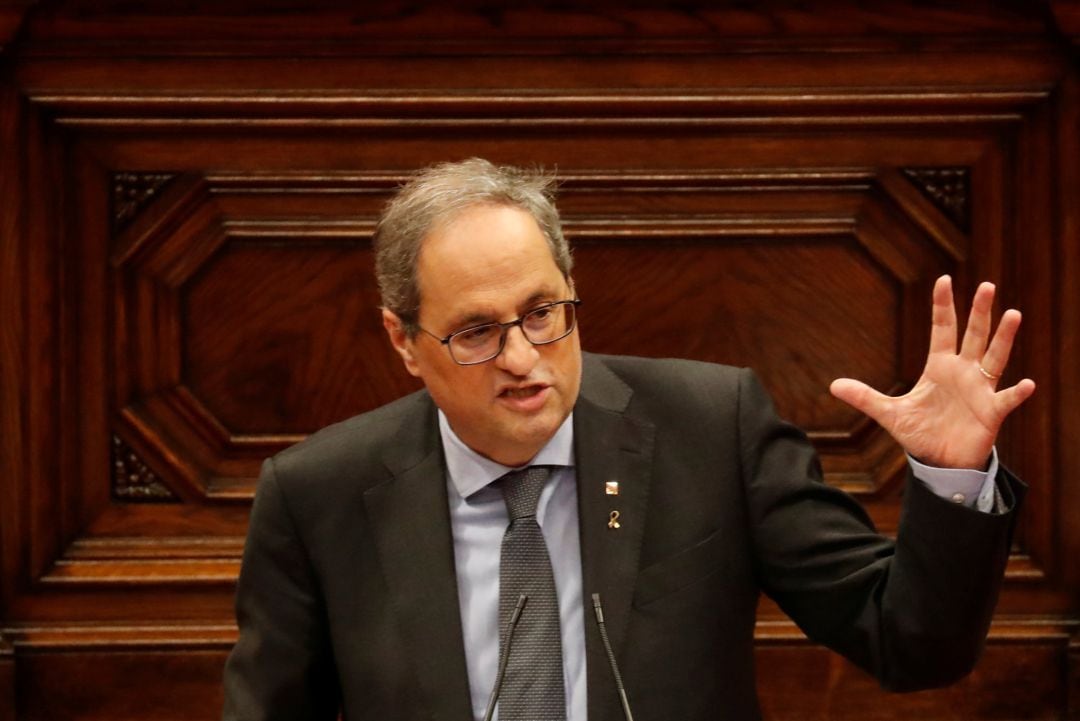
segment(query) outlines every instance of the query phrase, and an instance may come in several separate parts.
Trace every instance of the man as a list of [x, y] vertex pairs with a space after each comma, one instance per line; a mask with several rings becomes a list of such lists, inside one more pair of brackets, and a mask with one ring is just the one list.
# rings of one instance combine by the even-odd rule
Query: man
[[[753, 666], [753, 629], [758, 593], [770, 594], [810, 637], [841, 652], [894, 689], [946, 684], [970, 671], [986, 636], [1023, 487], [998, 465], [992, 446], [1003, 419], [1035, 390], [1031, 380], [997, 391], [1021, 317], [1007, 310], [991, 340], [992, 285], [979, 286], [959, 352], [950, 280], [940, 278], [934, 289], [931, 347], [924, 374], [908, 395], [890, 399], [851, 379], [834, 381], [832, 392], [882, 424], [913, 458], [898, 542], [879, 537], [856, 502], [821, 482], [817, 460], [801, 432], [778, 419], [751, 372], [701, 363], [593, 356], [581, 353], [570, 255], [544, 178], [476, 159], [427, 169], [389, 204], [376, 232], [376, 262], [388, 335], [408, 371], [423, 380], [426, 390], [322, 431], [265, 463], [254, 507], [236, 602], [241, 635], [226, 668], [226, 719], [333, 719], [341, 707], [347, 719], [479, 719], [484, 715], [503, 658], [508, 661], [498, 712], [502, 718], [619, 720], [625, 712], [604, 641], [609, 643], [637, 719], [757, 719]], [[520, 522], [542, 534], [542, 568], [503, 561]], [[531, 512], [508, 511], [525, 482], [538, 484]], [[594, 617], [594, 593], [603, 607], [605, 632]]]

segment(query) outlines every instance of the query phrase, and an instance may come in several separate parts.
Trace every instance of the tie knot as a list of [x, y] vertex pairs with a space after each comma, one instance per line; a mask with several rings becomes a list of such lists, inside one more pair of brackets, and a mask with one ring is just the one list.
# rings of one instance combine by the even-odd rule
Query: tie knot
[[532, 466], [506, 474], [499, 481], [499, 487], [503, 495], [511, 521], [526, 517], [535, 516], [539, 498], [545, 483], [550, 473], [550, 469], [543, 466]]

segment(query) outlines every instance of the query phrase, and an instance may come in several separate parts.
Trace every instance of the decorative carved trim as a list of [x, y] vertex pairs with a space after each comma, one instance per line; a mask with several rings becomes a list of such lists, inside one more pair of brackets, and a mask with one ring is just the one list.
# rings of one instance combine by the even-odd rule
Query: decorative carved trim
[[902, 172], [929, 200], [961, 229], [966, 232], [970, 230], [970, 169], [966, 167], [937, 167], [935, 168], [903, 168]]
[[114, 434], [112, 438], [113, 494], [115, 498], [131, 501], [173, 501], [177, 498], [160, 480], [135, 451], [118, 436]]
[[118, 231], [130, 223], [147, 204], [171, 181], [176, 178], [176, 174], [162, 173], [143, 173], [119, 172], [113, 174], [113, 198], [112, 207], [114, 232]]

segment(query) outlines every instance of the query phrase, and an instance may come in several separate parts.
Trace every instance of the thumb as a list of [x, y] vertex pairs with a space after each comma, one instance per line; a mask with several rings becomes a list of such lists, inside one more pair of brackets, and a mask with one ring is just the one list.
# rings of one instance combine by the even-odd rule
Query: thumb
[[1035, 383], [1030, 379], [1025, 378], [1018, 383], [995, 394], [999, 404], [1003, 418], [1012, 412], [1029, 398], [1035, 391]]
[[887, 412], [887, 405], [889, 397], [880, 393], [861, 381], [848, 378], [840, 378], [833, 381], [830, 386], [830, 392], [835, 397], [880, 423]]

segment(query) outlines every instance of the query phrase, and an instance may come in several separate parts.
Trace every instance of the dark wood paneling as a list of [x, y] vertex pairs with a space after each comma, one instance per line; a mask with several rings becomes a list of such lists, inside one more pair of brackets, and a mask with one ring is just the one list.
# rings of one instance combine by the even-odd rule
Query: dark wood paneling
[[[289, 42], [281, 55], [322, 42], [321, 53], [357, 51], [351, 43], [370, 42], [374, 47], [360, 47], [364, 53], [409, 54], [428, 52], [470, 54], [516, 41], [519, 53], [546, 54], [563, 50], [580, 54], [604, 40], [603, 52], [647, 39], [666, 49], [700, 50], [702, 45], [745, 51], [797, 46], [821, 50], [911, 47], [915, 44], [963, 45], [1000, 38], [1038, 39], [1047, 32], [1052, 21], [1022, 2], [989, 3], [961, 0], [942, 6], [917, 5], [897, 0], [883, 0], [870, 6], [844, 2], [820, 2], [808, 5], [773, 0], [734, 7], [705, 2], [687, 2], [674, 9], [664, 2], [612, 3], [570, 3], [552, 8], [536, 3], [504, 5], [468, 0], [448, 6], [433, 1], [404, 5], [386, 2], [344, 7], [338, 0], [314, 0], [304, 5], [310, 12], [297, 18], [294, 2], [247, 3], [202, 1], [186, 3], [184, 14], [171, 11], [165, 3], [135, 9], [120, 0], [70, 0], [39, 11], [33, 26], [36, 34], [55, 43], [110, 42], [156, 41], [165, 52], [194, 52], [203, 43], [264, 53], [270, 42]], [[264, 22], [251, 22], [256, 9]]]
[[[1068, 637], [1060, 632], [1040, 638], [1004, 639], [989, 643], [974, 674], [950, 688], [898, 696], [882, 691], [872, 678], [826, 650], [795, 640], [764, 640], [757, 652], [759, 695], [766, 718], [796, 721], [839, 719], [886, 721], [933, 718], [942, 721], [974, 719], [1061, 719], [1067, 690], [1060, 679], [1046, 673], [1046, 669], [1064, 666]], [[171, 720], [214, 719], [220, 715], [221, 693], [218, 683], [227, 652], [227, 641], [175, 639], [171, 644], [115, 634], [108, 642], [89, 643], [71, 636], [57, 645], [60, 633], [38, 639], [35, 649], [20, 656], [18, 693], [10, 697], [19, 710], [18, 719], [49, 720], [75, 717], [89, 721], [117, 721], [149, 718]], [[1016, 684], [1026, 689], [1022, 695], [1001, 693]]]
[[[0, 177], [0, 197], [4, 203], [0, 218], [0, 399], [0, 429], [0, 476], [11, 480], [26, 471], [24, 414], [26, 402], [19, 391], [26, 382], [25, 342], [27, 337], [24, 295], [25, 291], [25, 244], [21, 242], [23, 227], [22, 209], [23, 193], [22, 155], [16, 149], [21, 147], [19, 96], [14, 86], [7, 82], [0, 90]], [[25, 535], [20, 504], [21, 489], [26, 485], [9, 481], [0, 484], [0, 507], [17, 510], [3, 514], [0, 523], [0, 608], [7, 606], [15, 592], [16, 580], [25, 576], [21, 563]]]
[[[899, 695], [882, 692], [873, 679], [825, 650], [809, 646], [763, 646], [757, 651], [759, 693], [765, 718], [794, 721], [827, 721], [835, 719], [858, 719], [862, 721], [883, 721], [901, 719], [934, 719], [938, 721], [1039, 719], [1062, 719], [1066, 690], [1059, 679], [1047, 674], [1046, 669], [1062, 667], [1065, 663], [1065, 639], [1060, 637], [1037, 641], [990, 643], [975, 671], [961, 682], [946, 689]], [[1002, 693], [1002, 689], [1016, 685], [1024, 687], [1023, 694]]]
[[5, 45], [0, 117], [0, 630], [15, 646], [0, 646], [0, 719], [6, 683], [14, 683], [15, 719], [214, 718], [220, 703], [220, 667], [234, 634], [230, 604], [259, 460], [329, 422], [371, 408], [416, 387], [381, 336], [369, 240], [380, 206], [408, 173], [427, 162], [472, 156], [558, 168], [566, 231], [575, 244], [584, 344], [589, 350], [691, 357], [754, 366], [787, 416], [810, 430], [830, 482], [857, 493], [883, 531], [896, 528], [902, 455], [883, 433], [827, 395], [832, 377], [851, 374], [892, 392], [911, 386], [921, 368], [933, 278], [948, 271], [965, 297], [985, 277], [1001, 286], [1000, 306], [1022, 307], [1026, 323], [1006, 381], [1033, 376], [1041, 390], [1003, 429], [999, 450], [1033, 486], [986, 656], [972, 678], [949, 690], [895, 699], [837, 657], [808, 645], [772, 603], [762, 602], [758, 632], [761, 694], [767, 718], [1060, 718], [1079, 707], [1080, 533], [1080, 379], [1071, 360], [1080, 356], [1080, 167], [1080, 101], [1072, 4], [761, 3], [730, 9], [683, 6], [516, 8], [375, 3], [347, 12], [326, 2], [288, 13], [288, 3], [192, 2], [182, 7], [60, 0], [32, 10], [16, 43]]
[[220, 718], [222, 701], [220, 679], [227, 651], [198, 651], [165, 649], [160, 651], [130, 652], [121, 650], [99, 651], [73, 651], [53, 653], [28, 653], [20, 658], [17, 681], [16, 704], [20, 721], [52, 721], [56, 719], [75, 718], [99, 721], [139, 721], [150, 718], [165, 721], [188, 721]]
[[0, 4], [0, 51], [1, 53], [16, 35], [30, 7], [34, 5], [37, 0], [3, 0]]
[[0, 721], [12, 721], [16, 720], [15, 707], [15, 692], [16, 688], [15, 677], [15, 669], [13, 647], [0, 635]]

